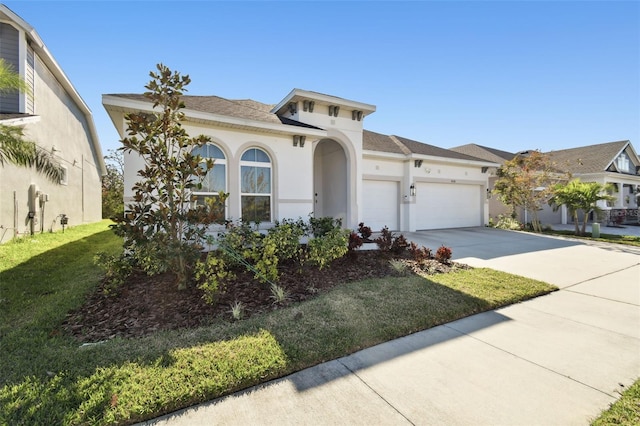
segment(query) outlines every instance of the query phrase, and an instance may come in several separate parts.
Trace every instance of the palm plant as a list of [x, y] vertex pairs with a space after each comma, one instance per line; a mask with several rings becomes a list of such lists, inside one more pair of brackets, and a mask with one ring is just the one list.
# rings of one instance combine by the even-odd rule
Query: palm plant
[[[50, 180], [55, 183], [59, 183], [63, 177], [64, 171], [60, 164], [47, 152], [39, 148], [35, 142], [25, 140], [23, 132], [21, 128], [13, 126], [9, 126], [0, 124], [0, 166], [4, 166], [5, 163], [10, 163], [22, 167], [33, 167], [39, 172], [43, 174]], [[24, 80], [13, 69], [11, 65], [0, 59], [0, 94], [6, 94], [18, 91], [30, 94], [30, 89]]]
[[[565, 184], [558, 184], [553, 187], [553, 193], [548, 203], [553, 206], [554, 211], [558, 210], [560, 206], [565, 205], [574, 222], [576, 235], [584, 235], [586, 231], [586, 226], [588, 222], [588, 217], [591, 212], [600, 213], [601, 209], [596, 203], [601, 200], [611, 201], [615, 198], [605, 192], [609, 186], [594, 182], [583, 182], [578, 179], [575, 179]], [[584, 214], [581, 230], [579, 227], [578, 211], [582, 210]]]

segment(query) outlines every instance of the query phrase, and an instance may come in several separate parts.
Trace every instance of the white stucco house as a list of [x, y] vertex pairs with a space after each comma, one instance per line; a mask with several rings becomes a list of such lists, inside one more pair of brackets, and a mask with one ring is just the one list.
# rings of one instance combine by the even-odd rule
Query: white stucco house
[[0, 57], [22, 76], [32, 90], [32, 97], [18, 92], [0, 95], [0, 125], [22, 127], [26, 139], [36, 142], [38, 148], [52, 154], [62, 165], [66, 174], [61, 182], [54, 183], [32, 169], [17, 167], [7, 163], [0, 167], [0, 242], [5, 242], [17, 235], [60, 229], [60, 220], [63, 214], [67, 217], [69, 226], [101, 220], [101, 176], [106, 172], [102, 154], [91, 112], [37, 33], [30, 25], [4, 5], [0, 5]]
[[[492, 162], [396, 136], [389, 136], [365, 130], [363, 126], [365, 119], [377, 109], [374, 105], [295, 88], [279, 102], [271, 105], [249, 100], [230, 100], [215, 96], [183, 96], [185, 119], [183, 125], [190, 135], [204, 134], [212, 138], [212, 144], [200, 153], [215, 158], [215, 165], [200, 196], [214, 196], [220, 190], [230, 193], [226, 208], [226, 219], [260, 220], [267, 223], [287, 218], [330, 217], [342, 219], [343, 226], [354, 229], [361, 221], [376, 231], [385, 226], [392, 230], [409, 231], [428, 229], [482, 226], [488, 222], [488, 168], [499, 166]], [[121, 137], [126, 137], [125, 114], [136, 111], [152, 111], [152, 104], [141, 94], [105, 94], [103, 104]], [[133, 183], [138, 180], [137, 171], [142, 168], [141, 159], [135, 155], [126, 155], [125, 160], [125, 203], [131, 199]]]

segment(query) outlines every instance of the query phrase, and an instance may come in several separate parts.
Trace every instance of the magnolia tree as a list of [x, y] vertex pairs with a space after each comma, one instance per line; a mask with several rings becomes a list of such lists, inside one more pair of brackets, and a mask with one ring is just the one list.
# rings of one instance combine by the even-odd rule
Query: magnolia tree
[[512, 208], [512, 217], [516, 216], [517, 208], [525, 208], [531, 215], [531, 224], [534, 232], [541, 232], [542, 228], [537, 214], [547, 202], [552, 193], [552, 187], [560, 178], [553, 168], [549, 156], [538, 151], [531, 151], [526, 154], [520, 154], [511, 160], [505, 162], [497, 171], [498, 178], [493, 190], [499, 197], [501, 201]]
[[195, 205], [193, 191], [201, 188], [203, 179], [214, 166], [213, 161], [193, 154], [194, 150], [210, 141], [209, 137], [202, 135], [190, 137], [181, 124], [184, 118], [181, 96], [190, 82], [189, 75], [182, 76], [159, 63], [156, 72], [149, 73], [152, 79], [146, 87], [145, 97], [153, 103], [153, 112], [129, 113], [125, 118], [128, 125], [127, 137], [122, 140], [122, 152], [136, 154], [144, 161], [144, 167], [138, 171], [139, 180], [133, 187], [133, 201], [125, 207], [124, 214], [114, 227], [117, 233], [125, 238], [125, 249], [148, 274], [169, 271], [175, 274], [179, 289], [186, 288], [193, 265], [200, 255], [201, 245], [207, 225], [224, 219], [224, 204], [227, 194], [209, 198], [205, 205]]
[[[606, 193], [609, 186], [594, 182], [583, 182], [578, 179], [575, 179], [565, 184], [561, 183], [557, 184], [553, 187], [553, 194], [548, 203], [551, 204], [556, 212], [560, 206], [565, 205], [574, 222], [576, 235], [585, 235], [590, 212], [600, 213], [601, 209], [597, 204], [601, 200], [608, 201], [612, 201], [616, 198]], [[579, 222], [578, 211], [582, 211], [584, 215], [581, 230], [579, 227]]]

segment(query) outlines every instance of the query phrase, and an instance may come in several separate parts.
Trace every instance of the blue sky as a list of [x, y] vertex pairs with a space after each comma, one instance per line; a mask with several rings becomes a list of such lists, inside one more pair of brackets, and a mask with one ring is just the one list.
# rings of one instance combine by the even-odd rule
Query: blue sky
[[104, 153], [118, 146], [118, 136], [101, 104], [102, 93], [142, 93], [150, 72], [159, 61], [191, 77], [190, 94], [277, 103], [294, 88], [311, 90], [376, 105], [378, 110], [364, 121], [368, 130], [405, 137], [446, 148], [473, 142], [509, 151], [528, 149], [550, 150], [627, 139], [640, 151], [640, 3], [635, 1], [581, 1], [316, 2], [111, 1], [107, 2], [9, 1], [4, 3], [35, 28], [48, 48], [93, 112]]

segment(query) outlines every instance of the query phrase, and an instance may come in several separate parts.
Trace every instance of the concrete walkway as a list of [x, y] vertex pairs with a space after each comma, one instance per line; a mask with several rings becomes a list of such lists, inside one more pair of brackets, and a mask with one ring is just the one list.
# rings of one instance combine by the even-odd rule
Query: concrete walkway
[[391, 424], [502, 425], [585, 425], [618, 398], [619, 393], [640, 377], [640, 249], [484, 228], [405, 233], [408, 239], [435, 249], [442, 244], [452, 247], [455, 260], [479, 267], [487, 267], [547, 281], [561, 287], [560, 291], [533, 300], [477, 315], [379, 345], [260, 386], [149, 422], [160, 425], [260, 424], [286, 425]]

